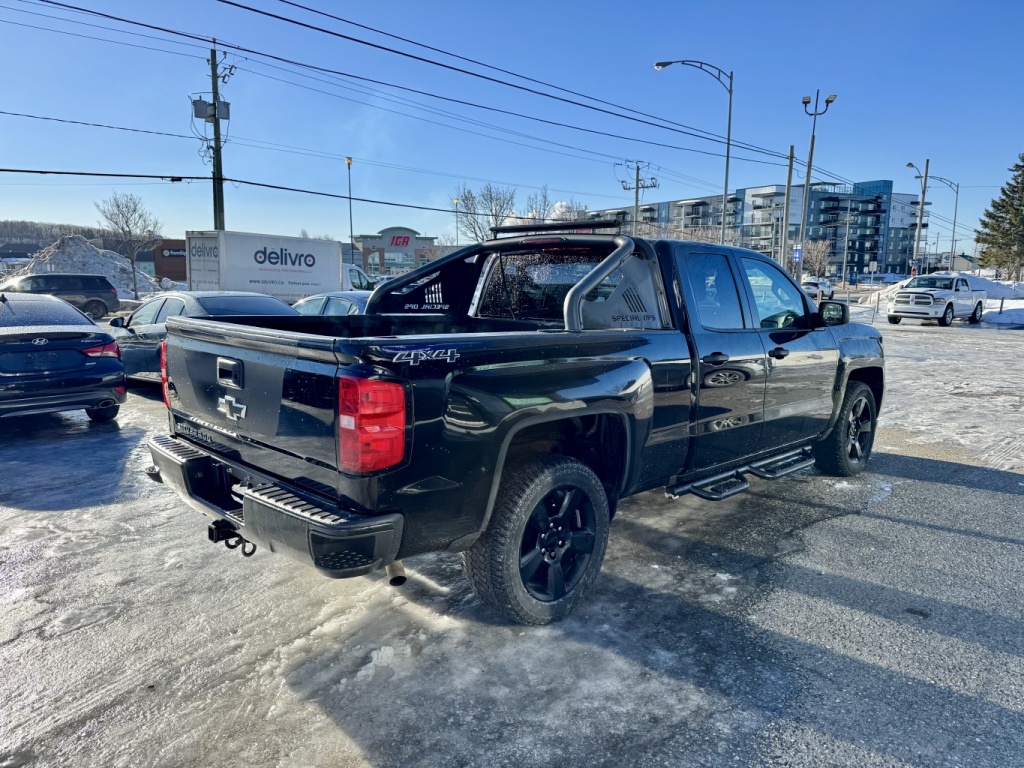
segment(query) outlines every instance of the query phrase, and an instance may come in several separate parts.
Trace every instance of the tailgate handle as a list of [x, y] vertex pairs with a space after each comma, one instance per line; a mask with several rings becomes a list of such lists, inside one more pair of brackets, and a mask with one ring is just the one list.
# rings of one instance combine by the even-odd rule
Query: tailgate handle
[[244, 385], [243, 374], [243, 366], [241, 361], [220, 357], [218, 357], [216, 362], [217, 370], [217, 382], [222, 386], [235, 389], [242, 389]]

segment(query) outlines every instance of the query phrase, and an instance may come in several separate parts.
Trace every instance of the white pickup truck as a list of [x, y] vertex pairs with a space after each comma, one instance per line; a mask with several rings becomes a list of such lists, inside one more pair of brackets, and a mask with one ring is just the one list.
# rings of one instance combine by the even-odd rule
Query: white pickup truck
[[982, 290], [972, 290], [966, 278], [958, 275], [927, 275], [913, 278], [894, 295], [887, 305], [888, 322], [897, 325], [904, 317], [926, 320], [936, 320], [940, 326], [949, 326], [955, 318], [965, 319], [972, 323], [979, 322], [983, 313], [986, 292]]

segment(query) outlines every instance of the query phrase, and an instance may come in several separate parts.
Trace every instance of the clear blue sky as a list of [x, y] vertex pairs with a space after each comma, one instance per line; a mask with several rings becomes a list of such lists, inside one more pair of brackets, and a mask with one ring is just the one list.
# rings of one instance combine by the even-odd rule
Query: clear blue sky
[[[1013, 0], [823, 3], [819, 2], [559, 3], [421, 2], [402, 0], [350, 3], [304, 0], [306, 4], [379, 29], [706, 131], [725, 134], [727, 94], [711, 77], [681, 66], [655, 72], [655, 60], [695, 58], [735, 71], [734, 139], [806, 158], [811, 120], [803, 114], [800, 98], [818, 88], [839, 98], [818, 122], [815, 166], [853, 180], [893, 179], [902, 193], [918, 190], [908, 160], [961, 184], [960, 222], [973, 227], [1024, 147], [1024, 112], [1020, 50], [1024, 5]], [[722, 188], [723, 158], [587, 134], [372, 86], [375, 92], [322, 75], [322, 83], [233, 54], [237, 70], [222, 91], [232, 110], [224, 164], [226, 176], [345, 194], [345, 155], [353, 155], [353, 195], [450, 209], [455, 187], [487, 180], [516, 184], [521, 205], [533, 187], [548, 184], [554, 199], [575, 198], [594, 208], [629, 204], [616, 161], [639, 159], [652, 163], [662, 186], [645, 194], [649, 201], [713, 194]], [[136, 32], [142, 30], [22, 0], [0, 0], [0, 110], [182, 134], [191, 133], [189, 95], [211, 89], [205, 49], [83, 26], [81, 21]], [[206, 0], [67, 0], [71, 4], [223, 40], [290, 59], [574, 125], [715, 153], [722, 145], [546, 99]], [[0, 167], [193, 175], [209, 174], [196, 140], [129, 133], [0, 115]], [[348, 238], [347, 202], [227, 185], [226, 228], [295, 235], [301, 229]], [[0, 217], [87, 224], [98, 220], [93, 204], [115, 188], [109, 181], [1, 175]], [[168, 237], [213, 226], [210, 184], [134, 183], [115, 187], [138, 194], [162, 221]], [[453, 215], [355, 203], [356, 234], [404, 224], [430, 235], [453, 232]], [[480, 68], [269, 0], [240, 2], [476, 71]], [[785, 182], [785, 168], [741, 160], [785, 161], [736, 150], [730, 188]], [[952, 218], [953, 192], [940, 184], [929, 190], [932, 212]], [[254, 140], [306, 148], [337, 157], [312, 156], [246, 146]], [[124, 41], [132, 47], [19, 26], [11, 22]], [[948, 248], [949, 226], [936, 219], [929, 230]], [[414, 99], [435, 113], [394, 100]], [[559, 143], [556, 147], [516, 133]]]

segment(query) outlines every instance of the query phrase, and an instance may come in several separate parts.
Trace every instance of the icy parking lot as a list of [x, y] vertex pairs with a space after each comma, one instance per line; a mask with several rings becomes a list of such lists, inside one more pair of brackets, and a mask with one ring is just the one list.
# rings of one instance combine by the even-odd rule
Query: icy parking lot
[[983, 326], [886, 325], [887, 390], [870, 472], [848, 481], [808, 472], [774, 483], [753, 480], [751, 491], [718, 504], [647, 493], [621, 505], [605, 566], [592, 597], [567, 621], [541, 629], [506, 625], [472, 596], [457, 556], [437, 555], [407, 561], [411, 580], [396, 590], [381, 575], [334, 582], [262, 549], [251, 559], [206, 542], [205, 520], [143, 476], [146, 437], [167, 428], [159, 391], [137, 387], [115, 425], [94, 425], [78, 413], [6, 422], [0, 435], [0, 766], [391, 766], [404, 765], [719, 766], [1007, 766], [1024, 764], [1024, 392], [1020, 379], [1022, 332]]

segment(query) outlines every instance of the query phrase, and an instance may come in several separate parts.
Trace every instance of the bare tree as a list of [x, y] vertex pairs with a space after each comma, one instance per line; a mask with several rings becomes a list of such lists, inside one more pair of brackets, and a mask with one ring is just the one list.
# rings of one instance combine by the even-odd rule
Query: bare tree
[[567, 201], [558, 201], [552, 207], [550, 213], [549, 218], [555, 221], [576, 221], [585, 219], [588, 212], [588, 208], [585, 204], [571, 198]]
[[129, 193], [122, 194], [115, 191], [111, 197], [95, 204], [105, 223], [119, 241], [121, 252], [129, 258], [132, 266], [133, 288], [134, 298], [138, 300], [136, 259], [140, 252], [151, 249], [160, 236], [161, 222], [146, 209], [140, 197]]
[[541, 189], [527, 196], [526, 207], [519, 214], [521, 224], [541, 224], [550, 219], [554, 205], [550, 198], [547, 185], [544, 185]]
[[832, 249], [831, 241], [823, 239], [814, 239], [805, 242], [802, 249], [801, 256], [804, 271], [807, 275], [820, 277], [824, 277], [828, 269], [829, 259]]
[[492, 238], [490, 228], [500, 226], [509, 218], [514, 215], [516, 188], [493, 185], [487, 183], [476, 193], [464, 183], [453, 196], [459, 199], [456, 218], [459, 231], [475, 243]]
[[422, 249], [422, 253], [428, 261], [433, 261], [456, 251], [455, 236], [445, 233], [438, 236], [433, 244]]

